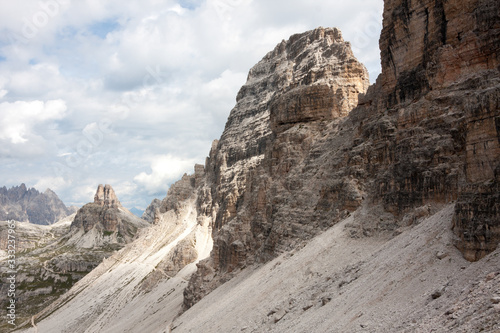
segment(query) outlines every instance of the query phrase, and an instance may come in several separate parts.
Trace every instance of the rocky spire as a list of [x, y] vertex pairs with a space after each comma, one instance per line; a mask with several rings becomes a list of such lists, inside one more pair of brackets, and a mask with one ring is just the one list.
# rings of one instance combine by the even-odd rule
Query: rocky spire
[[111, 185], [107, 184], [104, 187], [101, 183], [97, 189], [97, 191], [94, 197], [94, 203], [95, 203], [107, 208], [116, 208], [121, 206], [121, 204], [118, 199]]

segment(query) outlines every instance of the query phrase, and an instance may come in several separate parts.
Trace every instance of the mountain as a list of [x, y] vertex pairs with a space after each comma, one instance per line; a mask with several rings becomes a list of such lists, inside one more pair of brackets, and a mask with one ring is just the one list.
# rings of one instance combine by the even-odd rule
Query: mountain
[[[361, 236], [392, 232], [416, 222], [419, 218], [436, 213], [446, 204], [456, 203], [452, 221], [446, 222], [458, 238], [454, 243], [468, 260], [479, 260], [496, 249], [500, 239], [499, 186], [500, 169], [499, 84], [499, 5], [490, 1], [438, 1], [410, 2], [402, 1], [386, 1], [380, 45], [382, 60], [382, 73], [375, 84], [364, 93], [364, 74], [346, 49], [337, 31], [321, 29], [291, 37], [289, 41], [281, 44], [250, 71], [248, 83], [240, 90], [237, 107], [232, 111], [221, 139], [213, 148], [206, 166], [210, 195], [204, 204], [213, 207], [214, 247], [210, 258], [200, 263], [201, 268], [192, 278], [185, 294], [185, 309], [235, 275], [235, 271], [254, 264], [265, 262], [309, 239], [356, 211], [363, 220], [352, 232]], [[331, 53], [339, 65], [326, 62], [318, 65]], [[285, 81], [275, 78], [283, 70]], [[455, 8], [469, 8], [464, 13]], [[334, 73], [328, 85], [323, 84]]]
[[196, 165], [194, 175], [186, 175], [169, 190], [167, 197], [148, 210], [155, 223], [119, 252], [110, 257], [62, 297], [34, 317], [32, 323], [39, 331], [58, 332], [379, 332], [496, 332], [500, 327], [500, 253], [499, 244], [500, 116], [498, 103], [500, 94], [500, 7], [495, 0], [386, 1], [380, 42], [382, 71], [375, 84], [369, 87], [366, 69], [358, 62], [337, 28], [320, 28], [293, 36], [279, 44], [250, 70], [246, 84], [241, 88], [220, 139], [215, 141], [204, 165]]
[[135, 207], [128, 210], [131, 212], [135, 215], [139, 217], [143, 217], [141, 216], [143, 215], [145, 211], [137, 208]]
[[154, 199], [144, 212], [141, 218], [151, 223], [154, 223], [156, 219], [157, 220], [159, 213], [159, 209], [161, 205], [161, 200], [157, 199]]
[[[110, 185], [99, 185], [93, 202], [82, 207], [78, 212], [50, 225], [37, 225], [29, 223], [16, 223], [16, 296], [19, 306], [16, 313], [18, 322], [29, 319], [33, 315], [57, 299], [104, 260], [133, 240], [140, 231], [149, 224], [123, 208]], [[8, 257], [6, 252], [8, 241], [8, 222], [0, 222], [0, 271], [3, 277], [9, 271], [7, 263]], [[0, 283], [0, 302], [3, 306], [7, 307], [9, 286], [3, 279]], [[0, 328], [6, 329], [5, 325]]]
[[48, 225], [54, 223], [76, 211], [75, 207], [67, 208], [64, 204], [52, 190], [47, 189], [43, 194], [33, 188], [27, 188], [25, 184], [8, 189], [5, 186], [0, 189], [0, 221], [14, 220], [24, 222], [28, 221], [34, 224]]
[[109, 246], [116, 246], [120, 247], [124, 244], [131, 242], [139, 229], [147, 227], [148, 223], [133, 214], [122, 206], [117, 197], [114, 191], [110, 185], [99, 185], [96, 193], [94, 197], [94, 202], [84, 205], [77, 213], [71, 225], [71, 230], [72, 234], [69, 242], [74, 244], [79, 247], [95, 249], [96, 247]]
[[[137, 332], [155, 332], [157, 326], [166, 321], [171, 322], [177, 315], [183, 301], [183, 291], [198, 262], [208, 256], [212, 248], [210, 221], [203, 216], [199, 216], [196, 208], [197, 198], [196, 189], [203, 185], [196, 181], [204, 181], [203, 166], [197, 166], [195, 175], [186, 175], [170, 187], [167, 197], [157, 209], [156, 222], [138, 232], [136, 238], [117, 252], [104, 259], [102, 263], [57, 300], [20, 326], [29, 327], [34, 321], [39, 331], [56, 332], [68, 331], [120, 332], [130, 330], [133, 326]], [[102, 203], [113, 206], [117, 201], [104, 194]], [[92, 224], [93, 229], [106, 227]], [[85, 227], [85, 223], [77, 222], [79, 226]]]

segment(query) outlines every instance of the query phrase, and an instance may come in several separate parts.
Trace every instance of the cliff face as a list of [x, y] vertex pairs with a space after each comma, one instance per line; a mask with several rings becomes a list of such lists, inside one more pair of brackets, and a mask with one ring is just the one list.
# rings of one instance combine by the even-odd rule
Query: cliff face
[[[185, 293], [185, 305], [189, 306], [202, 296], [233, 275], [235, 271], [243, 267], [268, 260], [284, 250], [293, 247], [301, 240], [309, 238], [331, 225], [348, 211], [354, 210], [361, 200], [360, 188], [348, 178], [326, 179], [334, 170], [328, 167], [317, 169], [327, 151], [315, 150], [315, 145], [325, 141], [325, 134], [337, 128], [338, 123], [357, 103], [358, 95], [366, 91], [369, 82], [366, 69], [354, 58], [349, 44], [343, 40], [339, 30], [321, 28], [297, 35], [281, 43], [250, 71], [247, 82], [239, 91], [236, 107], [232, 110], [221, 139], [215, 142], [206, 163], [206, 185], [199, 190], [199, 214], [212, 218], [214, 246], [210, 259], [200, 263], [198, 271]], [[340, 200], [330, 205], [324, 203], [332, 187], [340, 193]], [[342, 148], [344, 136], [334, 145], [335, 149]]]
[[382, 233], [391, 234], [401, 227], [411, 225], [438, 210], [442, 205], [457, 201], [452, 226], [457, 238], [456, 245], [468, 260], [478, 260], [496, 248], [500, 238], [499, 212], [500, 137], [499, 92], [499, 5], [492, 1], [434, 1], [414, 2], [394, 0], [386, 1], [380, 46], [382, 59], [382, 73], [375, 84], [366, 91], [368, 79], [363, 66], [358, 63], [336, 29], [319, 29], [295, 36], [280, 44], [250, 71], [247, 82], [239, 92], [236, 107], [232, 110], [221, 139], [215, 142], [206, 163], [207, 184], [199, 190], [199, 214], [212, 219], [214, 247], [210, 258], [202, 262], [186, 289], [184, 307], [188, 308], [243, 267], [268, 260], [318, 233], [355, 211], [364, 222], [351, 231], [353, 238]]
[[52, 224], [69, 215], [76, 211], [72, 208], [67, 208], [64, 204], [52, 190], [47, 189], [43, 194], [33, 188], [27, 188], [24, 183], [20, 185], [9, 189], [5, 187], [0, 188], [0, 221], [13, 220], [24, 222], [28, 221], [31, 223], [45, 225]]
[[[451, 187], [441, 178], [437, 183], [458, 200], [454, 218], [454, 231], [460, 239], [457, 244], [468, 260], [477, 260], [495, 249], [500, 239], [499, 190], [498, 180], [500, 168], [499, 72], [500, 60], [500, 7], [496, 1], [484, 0], [465, 1], [424, 1], [420, 2], [398, 1], [387, 1], [384, 16], [384, 26], [380, 42], [383, 72], [381, 80], [384, 104], [412, 113], [424, 121], [432, 121], [431, 126], [437, 127], [440, 122], [448, 124], [437, 133], [443, 138], [446, 134], [454, 140], [453, 156], [458, 158], [455, 169], [452, 173], [457, 175]], [[412, 129], [419, 127], [418, 121], [410, 120], [405, 125]], [[445, 120], [451, 116], [456, 119], [451, 122]], [[420, 101], [426, 109], [418, 108]]]
[[139, 229], [147, 226], [146, 221], [140, 219], [124, 208], [119, 201], [114, 191], [110, 185], [99, 185], [96, 192], [93, 203], [85, 204], [77, 213], [71, 226], [71, 230], [74, 234], [72, 237], [77, 245], [81, 247], [92, 248], [109, 244], [124, 244], [128, 243], [132, 240]]

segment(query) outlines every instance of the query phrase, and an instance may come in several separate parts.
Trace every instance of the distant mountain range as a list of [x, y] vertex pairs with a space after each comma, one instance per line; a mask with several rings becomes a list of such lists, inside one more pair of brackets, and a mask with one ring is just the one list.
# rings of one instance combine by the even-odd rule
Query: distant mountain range
[[53, 224], [63, 218], [76, 212], [78, 208], [73, 206], [68, 208], [51, 189], [47, 189], [42, 193], [34, 188], [28, 188], [24, 184], [7, 189], [5, 186], [0, 188], [0, 220], [14, 220], [22, 222], [29, 222], [34, 224], [47, 225]]
[[139, 209], [135, 207], [128, 210], [130, 211], [130, 212], [139, 217], [142, 217], [143, 213], [144, 215], [144, 210]]

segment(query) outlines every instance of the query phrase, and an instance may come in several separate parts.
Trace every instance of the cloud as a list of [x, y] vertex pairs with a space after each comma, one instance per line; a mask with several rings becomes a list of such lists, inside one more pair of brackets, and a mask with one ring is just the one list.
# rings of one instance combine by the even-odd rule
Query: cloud
[[45, 177], [38, 180], [33, 187], [41, 191], [45, 191], [46, 189], [50, 189], [57, 193], [62, 190], [66, 189], [67, 187], [71, 185], [71, 182], [69, 182], [62, 177]]
[[134, 177], [135, 184], [137, 184], [150, 194], [162, 193], [167, 189], [172, 182], [179, 179], [184, 173], [191, 172], [196, 161], [189, 159], [185, 159], [169, 155], [164, 156], [156, 156], [152, 158], [151, 165], [151, 173], [143, 172]]
[[52, 100], [47, 102], [37, 101], [27, 102], [23, 101], [19, 101], [12, 103], [6, 102], [0, 103], [0, 141], [7, 141], [14, 145], [27, 143], [29, 140], [33, 141], [38, 140], [47, 133], [37, 133], [35, 128], [52, 121], [64, 119], [67, 108], [65, 102], [61, 100]]
[[[343, 31], [344, 39], [351, 41], [356, 56], [367, 65], [373, 82], [380, 71], [377, 29], [381, 27], [382, 0], [353, 0], [347, 3], [318, 0], [163, 0], [107, 0], [24, 0], [5, 2], [0, 13], [0, 185], [18, 185], [22, 182], [57, 188], [57, 193], [64, 201], [83, 204], [91, 200], [98, 183], [109, 183], [114, 186], [121, 201], [146, 206], [155, 196], [164, 197], [169, 186], [186, 172], [192, 172], [194, 163], [203, 163], [213, 140], [220, 137], [230, 111], [234, 106], [237, 92], [244, 83], [249, 69], [285, 38], [321, 26], [337, 26]], [[98, 126], [105, 119], [108, 131], [102, 132]], [[33, 35], [28, 38], [24, 35], [31, 27]]]

